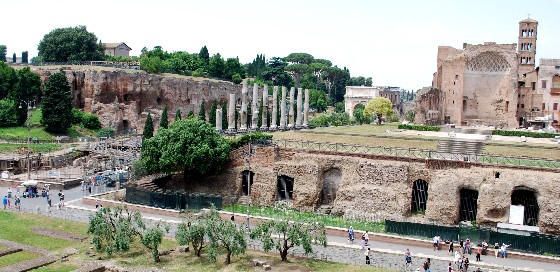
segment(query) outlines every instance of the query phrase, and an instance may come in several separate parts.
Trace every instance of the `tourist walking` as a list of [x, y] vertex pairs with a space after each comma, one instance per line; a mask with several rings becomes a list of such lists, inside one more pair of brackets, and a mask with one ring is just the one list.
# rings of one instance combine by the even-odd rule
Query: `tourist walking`
[[466, 271], [468, 270], [468, 267], [470, 263], [468, 258], [464, 258], [463, 261], [463, 271], [467, 272]]
[[424, 271], [426, 272], [430, 272], [431, 259], [430, 258], [426, 258], [428, 259], [424, 262], [423, 267]]
[[19, 197], [20, 196], [16, 196], [15, 201], [15, 207], [19, 210], [17, 211], [21, 210], [21, 201]]
[[410, 250], [407, 248], [404, 254], [405, 257], [404, 270], [409, 272], [412, 267], [412, 258]]
[[465, 241], [463, 253], [464, 254], [468, 253], [470, 256], [472, 252], [471, 251], [471, 242], [469, 238], [468, 237]]
[[458, 250], [456, 252], [455, 250], [454, 260], [454, 264], [458, 267], [456, 268], [460, 269], [462, 263], [462, 259], [461, 254], [459, 250]]
[[365, 245], [368, 246], [369, 240], [369, 235], [368, 231], [365, 231], [364, 237], [365, 239]]
[[479, 262], [477, 261], [481, 261], [481, 257], [480, 259], [483, 249], [482, 245], [479, 244], [477, 247], [476, 261]]
[[367, 266], [368, 265], [370, 265], [370, 248], [368, 247], [364, 254], [365, 254], [365, 258]]
[[459, 249], [462, 253], [464, 249], [464, 243], [463, 239], [460, 239], [459, 243], [460, 249]]
[[433, 248], [435, 252], [438, 248], [439, 241], [438, 240], [438, 235], [435, 235], [433, 238]]
[[352, 226], [351, 225], [347, 231], [348, 233], [348, 241], [349, 243], [353, 243], [354, 241], [354, 231]]
[[6, 209], [8, 203], [8, 199], [7, 196], [4, 196], [3, 201], [3, 208]]
[[495, 243], [494, 246], [494, 250], [495, 258], [498, 258], [500, 252], [500, 248], [499, 243]]
[[454, 242], [455, 241], [451, 240], [449, 242], [449, 248], [448, 252], [449, 252], [451, 256], [453, 256], [454, 250]]
[[362, 234], [361, 240], [362, 250], [364, 249], [366, 245], [365, 238], [364, 234]]
[[447, 272], [453, 272], [454, 271], [452, 265], [451, 261], [448, 265], [447, 270]]

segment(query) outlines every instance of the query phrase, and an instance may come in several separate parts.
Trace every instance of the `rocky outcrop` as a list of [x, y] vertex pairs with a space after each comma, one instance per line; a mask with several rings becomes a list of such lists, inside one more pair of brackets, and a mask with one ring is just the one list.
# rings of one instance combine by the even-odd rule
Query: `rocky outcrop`
[[118, 131], [133, 131], [142, 132], [147, 113], [150, 112], [157, 130], [163, 108], [167, 106], [170, 120], [173, 120], [176, 110], [181, 110], [182, 116], [186, 116], [191, 109], [197, 115], [202, 101], [206, 101], [206, 111], [208, 112], [211, 106], [211, 101], [217, 101], [221, 104], [229, 98], [229, 94], [240, 92], [241, 85], [230, 82], [209, 79], [180, 76], [166, 76], [150, 74], [143, 72], [132, 72], [120, 70], [85, 69], [79, 70], [64, 67], [59, 69], [49, 69], [35, 68], [34, 72], [38, 72], [44, 82], [50, 74], [60, 71], [65, 73], [71, 88], [74, 107], [80, 108], [87, 112], [93, 113], [98, 115], [103, 126], [112, 128]]

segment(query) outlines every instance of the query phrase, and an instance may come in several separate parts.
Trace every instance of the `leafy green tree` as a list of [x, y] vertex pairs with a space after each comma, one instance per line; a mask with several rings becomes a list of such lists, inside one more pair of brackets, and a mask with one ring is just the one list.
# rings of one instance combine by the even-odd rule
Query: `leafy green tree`
[[228, 129], [228, 119], [227, 106], [227, 102], [225, 102], [221, 105], [222, 113], [222, 129], [224, 130]]
[[218, 106], [217, 101], [214, 100], [211, 106], [211, 108], [209, 114], [209, 124], [213, 127], [217, 126], [216, 125], [216, 111]]
[[300, 86], [302, 76], [307, 73], [311, 71], [311, 68], [306, 64], [298, 63], [294, 63], [292, 64], [291, 64], [286, 67], [286, 71], [287, 71], [291, 74], [296, 85], [296, 86]]
[[200, 59], [201, 59], [205, 66], [208, 66], [209, 64], [209, 58], [210, 60], [209, 52], [206, 46], [203, 46], [200, 50], [198, 55]]
[[42, 116], [41, 123], [45, 128], [45, 130], [52, 132], [64, 132], [71, 126], [72, 120], [72, 98], [68, 81], [65, 74], [61, 72], [58, 72], [51, 75], [45, 84], [44, 93], [42, 101]]
[[102, 251], [104, 246], [107, 256], [117, 252], [127, 252], [130, 248], [130, 246], [138, 237], [144, 246], [152, 251], [153, 261], [160, 262], [158, 248], [162, 241], [164, 233], [169, 231], [169, 226], [160, 222], [152, 227], [147, 227], [142, 218], [139, 212], [131, 212], [125, 207], [118, 207], [112, 209], [108, 207], [102, 208], [90, 217], [88, 227], [87, 233], [93, 235], [92, 241], [95, 247], [98, 252]]
[[199, 111], [198, 116], [199, 119], [205, 121], [206, 123], [206, 117], [205, 102], [206, 101], [202, 100]]
[[292, 78], [289, 73], [285, 70], [288, 64], [282, 58], [274, 57], [269, 61], [268, 67], [262, 74], [262, 79], [272, 82], [272, 85], [284, 86], [289, 87], [293, 86], [293, 82]]
[[234, 58], [228, 58], [225, 63], [224, 72], [224, 78], [233, 80], [234, 75], [238, 74], [240, 78], [244, 78], [246, 74], [245, 69], [240, 63], [238, 58]]
[[87, 31], [86, 26], [76, 26], [78, 27], [57, 28], [45, 35], [38, 45], [38, 54], [44, 61], [49, 62], [87, 61], [104, 60], [104, 47], [98, 40], [95, 34]]
[[187, 119], [192, 118], [194, 118], [194, 112], [191, 108], [191, 111], [190, 109], [187, 115]]
[[409, 122], [413, 123], [415, 120], [415, 111], [413, 110], [408, 110], [405, 114], [405, 120], [407, 120]]
[[148, 113], [145, 123], [143, 133], [143, 142], [147, 139], [149, 139], [153, 137], [154, 130], [153, 121], [150, 113]]
[[176, 232], [175, 237], [179, 245], [183, 246], [187, 245], [191, 245], [194, 252], [197, 257], [201, 256], [202, 249], [206, 247], [205, 240], [207, 226], [204, 220], [205, 215], [201, 215], [199, 218], [195, 218], [191, 217], [186, 225], [183, 221], [183, 223], [179, 224]]
[[143, 148], [142, 160], [149, 172], [152, 173], [160, 172], [171, 173], [182, 170], [186, 179], [189, 172], [195, 172], [199, 174], [204, 174], [220, 171], [228, 156], [230, 151], [230, 147], [226, 140], [219, 135], [209, 124], [197, 118], [188, 118], [190, 119], [174, 122], [168, 129], [160, 131], [152, 138], [145, 140]]
[[18, 125], [17, 120], [16, 104], [13, 100], [7, 99], [1, 99], [0, 102], [0, 127], [13, 127]]
[[105, 127], [107, 128], [101, 128], [97, 133], [97, 137], [114, 137], [115, 135], [115, 131], [113, 129], [109, 128]]
[[145, 71], [149, 73], [158, 73], [162, 71], [164, 66], [164, 62], [158, 57], [141, 57], [140, 62], [140, 68]]
[[345, 112], [345, 106], [343, 102], [336, 102], [335, 105], [335, 109], [334, 111], [338, 113], [342, 113]]
[[305, 223], [301, 222], [290, 222], [285, 219], [280, 220], [267, 220], [257, 225], [257, 227], [252, 230], [250, 234], [251, 239], [257, 239], [262, 241], [264, 251], [267, 252], [273, 249], [279, 252], [282, 261], [287, 261], [288, 252], [291, 248], [301, 246], [306, 254], [312, 253], [313, 251], [312, 245], [315, 244], [326, 247], [327, 243], [325, 227], [322, 223], [314, 222], [309, 222]]
[[244, 226], [237, 226], [229, 220], [223, 220], [215, 209], [211, 208], [205, 223], [206, 224], [209, 243], [208, 248], [210, 259], [215, 262], [218, 252], [220, 246], [224, 248], [226, 252], [226, 264], [231, 264], [231, 254], [237, 255], [245, 253], [247, 246], [247, 241], [245, 233]]
[[248, 76], [250, 77], [262, 79], [262, 75], [265, 70], [266, 70], [266, 65], [267, 67], [265, 56], [262, 54], [257, 54], [256, 58], [252, 61], [252, 63], [246, 65], [247, 71]]
[[16, 79], [15, 84], [11, 90], [9, 90], [8, 97], [13, 100], [16, 104], [17, 120], [18, 125], [23, 125], [27, 118], [27, 103], [33, 105], [33, 102], [41, 92], [41, 81], [40, 76], [36, 73], [32, 72], [29, 67], [25, 67], [16, 71]]
[[28, 63], [28, 51], [23, 51], [22, 54], [22, 63]]
[[72, 124], [81, 124], [83, 120], [84, 116], [85, 113], [80, 109], [76, 108], [72, 108], [71, 112], [72, 116]]
[[376, 116], [378, 124], [381, 124], [381, 117], [384, 115], [388, 115], [393, 112], [392, 106], [392, 102], [388, 98], [382, 97], [377, 97], [368, 101], [368, 103], [365, 108], [364, 111], [364, 117], [368, 117], [372, 118]]
[[292, 53], [290, 54], [284, 58], [285, 61], [291, 63], [305, 64], [307, 65], [311, 64], [314, 60], [314, 57], [311, 55], [307, 53]]
[[371, 122], [371, 118], [370, 117], [366, 117], [364, 114], [365, 105], [361, 104], [359, 104], [354, 108], [353, 115], [355, 120], [359, 125], [366, 123], [366, 124]]
[[178, 121], [182, 119], [181, 114], [181, 110], [179, 109], [177, 109], [175, 114], [175, 118], [174, 121]]
[[17, 58], [16, 53], [13, 53], [12, 59], [12, 63], [16, 63]]
[[217, 53], [210, 58], [208, 71], [210, 75], [215, 77], [222, 78], [224, 77], [225, 63], [223, 59], [219, 53]]
[[18, 79], [16, 71], [5, 62], [0, 61], [0, 99], [4, 99], [5, 98], [12, 92], [16, 89], [15, 87], [17, 83]]
[[169, 124], [168, 115], [168, 111], [167, 107], [164, 107], [161, 117], [159, 127], [160, 129], [164, 128], [168, 128]]
[[4, 45], [0, 45], [0, 62], [7, 62], [6, 56], [7, 52], [7, 47]]

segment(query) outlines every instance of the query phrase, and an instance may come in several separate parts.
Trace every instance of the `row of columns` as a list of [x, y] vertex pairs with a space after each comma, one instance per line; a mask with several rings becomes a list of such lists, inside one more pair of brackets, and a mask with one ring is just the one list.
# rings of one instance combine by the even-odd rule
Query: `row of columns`
[[[287, 88], [282, 85], [281, 92], [281, 99], [280, 104], [277, 100], [279, 87], [275, 85], [273, 89], [272, 101], [271, 127], [267, 126], [268, 116], [267, 116], [269, 102], [268, 87], [266, 83], [262, 89], [262, 99], [263, 107], [267, 110], [259, 113], [259, 86], [255, 83], [253, 87], [251, 111], [251, 130], [257, 130], [258, 126], [257, 122], [258, 114], [262, 114], [262, 123], [261, 130], [282, 130], [296, 128], [304, 128], [308, 127], [309, 106], [309, 89], [298, 88], [297, 98], [295, 98], [295, 87], [290, 87], [289, 100], [289, 109], [286, 114], [286, 104]], [[239, 111], [240, 123], [239, 131], [245, 131], [249, 128], [247, 122], [248, 112], [247, 106], [248, 93], [247, 80], [243, 81], [241, 96], [241, 107]], [[229, 94], [228, 117], [228, 131], [235, 131], [236, 94]], [[222, 131], [222, 115], [223, 113], [221, 109], [216, 109], [216, 130]], [[277, 127], [278, 103], [280, 106], [280, 125]], [[294, 112], [294, 103], [296, 106], [296, 112]], [[305, 99], [303, 96], [305, 93]]]

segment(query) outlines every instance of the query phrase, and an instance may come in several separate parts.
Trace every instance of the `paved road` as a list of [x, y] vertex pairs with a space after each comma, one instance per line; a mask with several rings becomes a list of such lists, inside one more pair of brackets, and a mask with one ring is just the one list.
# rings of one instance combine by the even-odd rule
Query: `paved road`
[[[37, 213], [36, 207], [39, 206], [39, 213], [54, 217], [84, 222], [88, 222], [89, 216], [95, 212], [95, 207], [88, 206], [81, 203], [82, 196], [90, 194], [78, 187], [64, 192], [66, 197], [66, 207], [60, 210], [54, 207], [49, 212], [45, 212], [46, 201], [44, 197], [28, 199], [22, 199], [23, 211]], [[364, 251], [359, 244], [349, 244], [344, 237], [334, 236], [327, 236], [329, 246], [325, 248], [315, 246], [315, 253], [308, 257], [336, 262], [361, 265], [365, 265]], [[478, 263], [474, 261], [475, 256], [468, 256], [471, 262], [470, 271], [475, 271], [478, 266], [484, 271], [560, 271], [560, 265], [510, 258], [506, 259], [496, 258], [492, 256], [482, 256], [482, 262]], [[378, 267], [393, 269], [402, 271], [404, 267], [404, 252], [407, 246], [399, 244], [373, 241], [369, 245], [372, 250], [371, 257], [371, 265]], [[413, 255], [413, 271], [422, 266], [423, 261], [427, 258], [432, 258], [432, 271], [446, 271], [447, 265], [453, 260], [446, 250], [435, 251], [428, 245], [427, 247], [409, 246], [408, 247]], [[148, 219], [169, 221], [171, 228], [168, 236], [174, 237], [179, 219], [175, 217], [146, 213], [141, 214]], [[250, 248], [258, 250], [263, 249], [259, 241], [249, 241]], [[294, 249], [291, 254], [298, 256], [303, 256], [303, 251], [299, 249]], [[53, 206], [55, 205], [54, 199], [59, 200], [55, 193], [53, 200]], [[0, 188], [0, 192], [6, 192], [7, 188]], [[104, 190], [100, 187], [99, 192]]]

